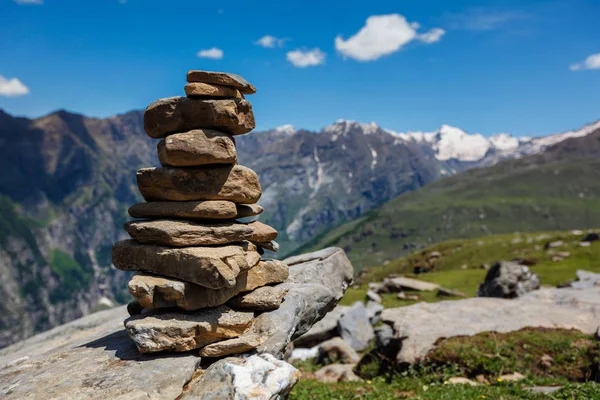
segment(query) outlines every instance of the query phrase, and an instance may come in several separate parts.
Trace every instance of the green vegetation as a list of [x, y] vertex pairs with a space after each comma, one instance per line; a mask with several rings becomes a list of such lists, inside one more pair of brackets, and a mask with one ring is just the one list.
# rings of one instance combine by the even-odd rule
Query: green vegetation
[[[450, 399], [587, 399], [600, 398], [600, 385], [585, 381], [589, 379], [592, 366], [600, 361], [600, 344], [590, 336], [573, 330], [528, 328], [520, 331], [502, 334], [494, 333], [484, 333], [469, 337], [458, 337], [442, 340], [426, 362], [390, 374], [354, 382], [331, 384], [321, 383], [313, 379], [314, 366], [307, 361], [298, 365], [304, 377], [292, 392], [291, 399]], [[461, 376], [474, 379], [480, 374], [480, 386], [454, 385], [445, 384], [449, 378]], [[526, 388], [537, 385], [544, 386], [565, 386], [558, 391], [550, 395], [534, 393]], [[525, 376], [524, 380], [517, 382], [508, 382], [498, 378], [502, 375], [519, 372]]]
[[345, 249], [357, 270], [377, 266], [432, 244], [451, 239], [476, 237], [514, 232], [531, 232], [549, 230], [587, 229], [600, 226], [600, 160], [596, 158], [587, 158], [550, 163], [543, 157], [518, 160], [510, 160], [489, 168], [476, 169], [437, 181], [418, 190], [398, 197], [359, 219], [340, 226], [313, 240], [298, 251], [307, 251], [328, 246], [338, 246]]
[[74, 259], [70, 255], [58, 249], [54, 249], [51, 256], [50, 265], [51, 270], [56, 274], [60, 281], [60, 285], [51, 293], [50, 297], [51, 303], [56, 303], [68, 298], [73, 295], [76, 291], [86, 288], [92, 278], [91, 273], [87, 271]]
[[[469, 296], [474, 296], [487, 271], [481, 265], [490, 265], [499, 260], [520, 260], [530, 266], [531, 270], [539, 275], [542, 285], [555, 286], [573, 280], [578, 269], [600, 272], [600, 242], [594, 242], [588, 247], [581, 247], [580, 243], [585, 233], [571, 232], [539, 232], [489, 236], [475, 239], [455, 240], [443, 242], [390, 262], [383, 266], [365, 269], [358, 280], [359, 287], [348, 289], [340, 304], [349, 305], [365, 297], [368, 282], [377, 282], [391, 274], [400, 274], [439, 284], [444, 287], [460, 291]], [[383, 304], [387, 307], [395, 307], [413, 304], [417, 301], [398, 300], [393, 294], [383, 294]], [[438, 297], [433, 292], [421, 292], [419, 301], [431, 302], [449, 299], [448, 297]], [[431, 272], [414, 275], [413, 271], [415, 267], [430, 267]], [[547, 244], [561, 242], [562, 245], [549, 249], [545, 249]], [[431, 255], [436, 253], [440, 256], [432, 258]]]

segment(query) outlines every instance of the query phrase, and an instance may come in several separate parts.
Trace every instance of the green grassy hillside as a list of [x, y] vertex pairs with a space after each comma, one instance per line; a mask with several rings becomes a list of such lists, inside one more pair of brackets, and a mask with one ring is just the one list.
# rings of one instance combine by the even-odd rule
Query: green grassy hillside
[[398, 197], [357, 220], [340, 226], [318, 237], [297, 251], [298, 253], [334, 245], [345, 249], [357, 270], [380, 265], [435, 243], [457, 238], [472, 238], [481, 236], [517, 232], [554, 231], [576, 229], [586, 229], [600, 226], [600, 131], [587, 137], [568, 140], [539, 155], [506, 161], [492, 167], [471, 170], [430, 184], [419, 190]]
[[[365, 269], [358, 280], [358, 287], [348, 289], [341, 303], [349, 305], [355, 301], [364, 299], [369, 282], [377, 282], [392, 274], [406, 275], [439, 284], [447, 288], [460, 291], [469, 296], [475, 296], [480, 283], [484, 281], [487, 270], [480, 266], [490, 265], [499, 260], [520, 260], [530, 266], [531, 270], [539, 275], [542, 285], [556, 286], [574, 280], [576, 271], [581, 269], [600, 273], [600, 242], [592, 242], [589, 247], [582, 247], [580, 243], [586, 232], [549, 232], [523, 233], [489, 236], [472, 239], [452, 240], [437, 244], [390, 262], [383, 266]], [[398, 300], [394, 294], [383, 294], [383, 304], [387, 307], [394, 307], [412, 304], [415, 301]], [[423, 292], [418, 294], [423, 301], [436, 301], [448, 299], [436, 297], [436, 293]], [[414, 267], [429, 267], [431, 272], [413, 275]], [[545, 250], [546, 244], [559, 242], [563, 245]], [[434, 253], [440, 257], [431, 258]]]

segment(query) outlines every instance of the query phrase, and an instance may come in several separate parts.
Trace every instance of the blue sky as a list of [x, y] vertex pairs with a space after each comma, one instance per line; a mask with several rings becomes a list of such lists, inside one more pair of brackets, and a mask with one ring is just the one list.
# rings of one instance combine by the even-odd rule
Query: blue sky
[[102, 117], [144, 107], [157, 98], [182, 95], [187, 69], [218, 70], [239, 73], [259, 89], [249, 99], [254, 107], [259, 130], [286, 124], [315, 130], [341, 118], [376, 123], [395, 131], [433, 130], [444, 123], [487, 135], [504, 131], [519, 135], [536, 135], [568, 130], [600, 118], [600, 63], [600, 0], [530, 1], [418, 0], [404, 1], [240, 1], [216, 2], [184, 0], [0, 0], [0, 107], [13, 114], [35, 117], [60, 109]]

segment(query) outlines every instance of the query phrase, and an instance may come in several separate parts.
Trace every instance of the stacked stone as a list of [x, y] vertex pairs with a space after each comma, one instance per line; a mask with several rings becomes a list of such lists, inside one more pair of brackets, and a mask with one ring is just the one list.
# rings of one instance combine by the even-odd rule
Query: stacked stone
[[255, 93], [256, 89], [240, 76], [225, 73], [190, 71], [187, 76], [186, 97], [175, 97], [158, 100], [147, 108], [144, 117], [145, 130], [151, 138], [162, 139], [157, 146], [161, 168], [143, 168], [137, 172], [138, 187], [146, 202], [134, 205], [129, 210], [130, 217], [139, 219], [125, 224], [125, 229], [132, 239], [119, 242], [113, 247], [113, 263], [118, 269], [137, 272], [129, 283], [129, 291], [137, 301], [129, 306], [131, 317], [125, 321], [126, 330], [141, 352], [201, 350], [200, 355], [214, 357], [248, 351], [262, 343], [259, 335], [241, 335], [251, 328], [256, 313], [278, 308], [287, 291], [270, 285], [282, 282], [288, 278], [288, 266], [278, 260], [260, 260], [265, 248], [277, 252], [276, 229], [257, 221], [242, 222], [237, 219], [256, 216], [264, 210], [256, 204], [262, 194], [257, 173], [238, 164], [234, 136], [250, 132], [256, 126], [252, 108], [243, 95]]

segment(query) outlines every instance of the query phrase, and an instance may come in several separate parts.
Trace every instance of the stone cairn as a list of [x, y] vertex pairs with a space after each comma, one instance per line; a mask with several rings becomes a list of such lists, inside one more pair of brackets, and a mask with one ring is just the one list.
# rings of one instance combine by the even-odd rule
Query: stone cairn
[[126, 330], [141, 353], [164, 351], [185, 351], [200, 349], [200, 356], [217, 357], [249, 351], [263, 343], [259, 334], [239, 336], [251, 328], [256, 313], [279, 308], [287, 290], [269, 285], [282, 282], [288, 278], [288, 265], [276, 260], [260, 260], [265, 248], [277, 252], [277, 230], [258, 221], [242, 222], [238, 219], [257, 216], [264, 210], [256, 204], [262, 194], [257, 173], [238, 164], [234, 136], [249, 133], [256, 125], [251, 105], [243, 95], [255, 93], [256, 89], [240, 76], [226, 73], [199, 71], [189, 71], [185, 88], [186, 97], [174, 97], [158, 100], [147, 108], [144, 115], [144, 129], [151, 138], [162, 139], [157, 146], [161, 168], [142, 168], [137, 173], [138, 187], [146, 202], [134, 205], [129, 210], [130, 216], [138, 219], [125, 224], [124, 228], [133, 240], [118, 241], [113, 248], [113, 264], [120, 270], [137, 272], [127, 285], [135, 300], [128, 307], [131, 317], [125, 321]]

